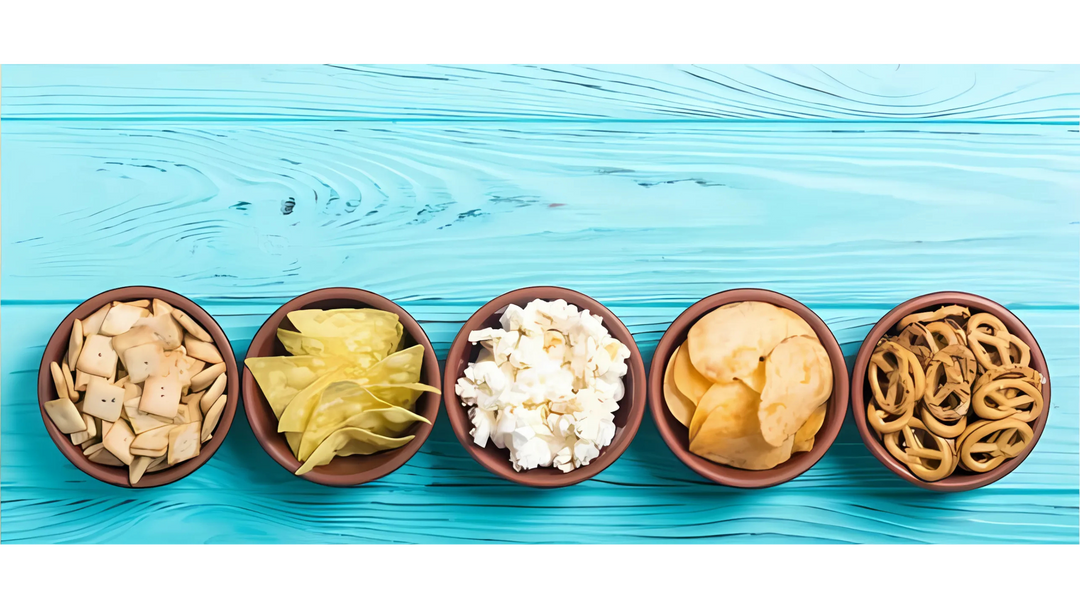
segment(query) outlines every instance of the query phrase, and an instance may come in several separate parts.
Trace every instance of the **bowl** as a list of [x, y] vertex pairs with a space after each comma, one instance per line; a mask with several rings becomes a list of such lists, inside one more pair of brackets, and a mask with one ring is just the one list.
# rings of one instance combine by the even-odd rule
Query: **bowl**
[[[591, 478], [609, 466], [626, 450], [639, 428], [645, 407], [646, 384], [644, 363], [631, 333], [613, 313], [594, 299], [571, 289], [551, 286], [537, 286], [512, 291], [499, 296], [484, 305], [466, 321], [454, 340], [446, 360], [443, 391], [448, 416], [456, 436], [469, 455], [489, 471], [508, 480], [531, 487], [550, 488], [569, 486]], [[475, 444], [470, 433], [472, 427], [466, 407], [462, 405], [455, 391], [455, 383], [463, 375], [468, 363], [475, 361], [483, 346], [469, 343], [468, 336], [473, 331], [489, 327], [500, 327], [499, 319], [510, 303], [523, 307], [535, 299], [552, 300], [560, 299], [602, 317], [604, 327], [630, 350], [624, 395], [615, 414], [616, 431], [612, 443], [601, 449], [598, 456], [588, 464], [568, 472], [563, 472], [553, 467], [543, 467], [519, 472], [514, 470], [507, 450], [497, 448], [490, 440], [484, 449]]]
[[[848, 374], [842, 351], [836, 339], [825, 323], [807, 307], [792, 298], [772, 291], [759, 289], [737, 289], [720, 292], [700, 300], [677, 317], [663, 336], [654, 353], [650, 370], [649, 391], [650, 408], [660, 434], [671, 451], [688, 467], [706, 479], [722, 485], [741, 488], [762, 488], [777, 485], [796, 478], [816, 464], [834, 442], [842, 425], [847, 410], [848, 390]], [[834, 379], [833, 391], [827, 402], [826, 417], [810, 451], [795, 454], [787, 461], [769, 470], [745, 470], [713, 462], [690, 452], [688, 430], [670, 412], [663, 395], [663, 380], [667, 363], [677, 347], [684, 342], [691, 327], [703, 316], [721, 306], [742, 301], [766, 302], [792, 311], [806, 321], [815, 332], [830, 358]]]
[[[396, 313], [403, 327], [402, 348], [420, 344], [425, 348], [420, 382], [437, 387], [440, 378], [438, 362], [430, 341], [418, 322], [402, 308], [386, 298], [371, 292], [354, 288], [336, 287], [315, 290], [296, 297], [283, 305], [265, 321], [250, 343], [246, 358], [289, 355], [277, 337], [277, 328], [296, 330], [286, 316], [291, 311], [303, 309], [371, 308]], [[430, 425], [418, 421], [406, 432], [416, 437], [402, 447], [369, 455], [355, 455], [335, 458], [328, 464], [316, 467], [300, 478], [327, 486], [356, 486], [378, 479], [396, 470], [417, 453], [431, 433], [439, 409], [440, 395], [424, 391], [416, 403], [414, 412], [430, 420]], [[292, 474], [303, 465], [293, 455], [283, 435], [277, 431], [278, 420], [250, 371], [245, 366], [242, 383], [243, 403], [250, 425], [260, 445], [279, 464]]]
[[[85, 318], [103, 306], [114, 301], [128, 301], [157, 298], [186, 313], [210, 334], [226, 365], [226, 372], [230, 378], [238, 378], [236, 363], [230, 343], [219, 325], [206, 311], [186, 297], [165, 289], [146, 286], [129, 286], [103, 292], [83, 302], [64, 318], [46, 345], [39, 370], [38, 385], [39, 404], [46, 429], [61, 452], [78, 468], [95, 479], [118, 486], [131, 488], [127, 467], [113, 467], [92, 462], [84, 456], [80, 446], [72, 444], [69, 438], [59, 430], [45, 412], [43, 404], [58, 397], [50, 370], [50, 363], [59, 363], [66, 352], [74, 320]], [[234, 379], [226, 387], [227, 401], [212, 438], [201, 446], [199, 455], [170, 468], [145, 474], [135, 488], [150, 488], [172, 483], [190, 474], [207, 462], [220, 447], [233, 421], [240, 392], [239, 382]]]
[[[1050, 410], [1050, 378], [1043, 352], [1029, 329], [1005, 307], [987, 298], [965, 292], [936, 292], [911, 299], [897, 306], [877, 322], [862, 343], [856, 359], [851, 379], [852, 410], [859, 433], [870, 452], [887, 468], [908, 482], [926, 489], [943, 492], [955, 492], [971, 490], [991, 484], [1012, 472], [1031, 452], [1044, 430]], [[1021, 453], [988, 472], [972, 473], [959, 468], [951, 475], [941, 480], [930, 482], [920, 479], [890, 454], [868, 425], [866, 409], [871, 396], [866, 371], [877, 342], [903, 317], [913, 313], [934, 309], [947, 304], [965, 305], [973, 312], [988, 312], [999, 318], [1011, 333], [1019, 338], [1031, 348], [1031, 367], [1041, 373], [1046, 382], [1043, 386], [1044, 410], [1034, 424], [1032, 438]]]

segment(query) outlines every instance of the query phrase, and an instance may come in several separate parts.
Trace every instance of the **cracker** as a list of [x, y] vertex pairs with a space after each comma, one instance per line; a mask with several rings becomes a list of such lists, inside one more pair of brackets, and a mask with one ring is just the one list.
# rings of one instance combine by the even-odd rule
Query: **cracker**
[[204, 342], [212, 342], [212, 338], [207, 331], [182, 311], [174, 308], [170, 314], [181, 324], [183, 328], [195, 338]]

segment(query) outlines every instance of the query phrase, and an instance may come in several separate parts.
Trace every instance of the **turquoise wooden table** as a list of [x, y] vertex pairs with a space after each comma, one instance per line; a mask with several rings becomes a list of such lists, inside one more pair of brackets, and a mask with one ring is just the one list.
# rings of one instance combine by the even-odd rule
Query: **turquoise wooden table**
[[[3, 542], [596, 542], [1078, 542], [1080, 303], [1080, 69], [1075, 67], [339, 66], [241, 67], [13, 67], [2, 69], [2, 180], [2, 381], [0, 491]], [[70, 465], [49, 441], [38, 412], [34, 381], [45, 342], [60, 320], [80, 301], [105, 289], [143, 282], [189, 295], [218, 319], [241, 356], [261, 322], [285, 300], [313, 288], [342, 285], [371, 289], [397, 301], [421, 322], [441, 356], [469, 313], [497, 294], [524, 285], [557, 284], [583, 291], [609, 306], [631, 328], [646, 360], [671, 319], [700, 297], [734, 287], [763, 286], [798, 298], [823, 317], [840, 341], [850, 364], [864, 335], [887, 310], [909, 297], [943, 288], [976, 292], [1007, 305], [1030, 327], [1045, 350], [1054, 386], [1049, 425], [1035, 451], [1011, 476], [988, 488], [951, 496], [922, 491], [894, 477], [866, 451], [849, 418], [836, 443], [816, 467], [792, 483], [761, 491], [730, 490], [699, 479], [668, 451], [648, 416], [627, 454], [596, 478], [575, 487], [549, 491], [524, 488], [493, 477], [465, 454], [441, 414], [431, 438], [407, 465], [381, 481], [350, 489], [327, 489], [292, 477], [261, 451], [241, 411], [220, 451], [205, 467], [175, 485], [144, 491], [123, 490], [94, 481]]]

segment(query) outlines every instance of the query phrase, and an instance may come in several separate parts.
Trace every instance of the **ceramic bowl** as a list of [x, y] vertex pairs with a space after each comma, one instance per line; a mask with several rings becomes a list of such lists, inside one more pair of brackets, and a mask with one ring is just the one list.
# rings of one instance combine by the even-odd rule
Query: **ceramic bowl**
[[[311, 291], [289, 301], [268, 318], [251, 341], [246, 358], [289, 355], [277, 337], [277, 328], [296, 330], [286, 315], [293, 310], [306, 309], [371, 308], [396, 313], [404, 329], [402, 348], [420, 344], [425, 349], [420, 382], [438, 387], [440, 377], [438, 361], [429, 339], [417, 321], [402, 308], [386, 298], [371, 292], [353, 288], [337, 287]], [[440, 395], [424, 391], [416, 402], [415, 412], [429, 420], [432, 424], [416, 423], [406, 433], [415, 435], [414, 439], [402, 447], [369, 455], [356, 455], [335, 458], [328, 464], [316, 467], [301, 478], [328, 486], [355, 486], [378, 479], [396, 470], [417, 453], [430, 434], [438, 413]], [[293, 455], [283, 435], [277, 431], [278, 421], [251, 372], [245, 366], [242, 383], [244, 407], [252, 430], [263, 449], [279, 464], [292, 474], [302, 466]]]
[[[715, 294], [698, 301], [679, 316], [664, 334], [653, 356], [649, 378], [649, 398], [651, 411], [660, 434], [672, 452], [688, 467], [706, 479], [722, 485], [743, 488], [762, 488], [777, 485], [796, 478], [817, 463], [833, 443], [841, 427], [847, 410], [848, 392], [848, 373], [840, 346], [826, 324], [808, 308], [794, 299], [772, 291], [757, 289], [736, 289]], [[713, 462], [689, 451], [688, 429], [673, 416], [665, 402], [663, 394], [663, 379], [667, 362], [678, 346], [685, 342], [689, 330], [700, 318], [723, 305], [742, 301], [761, 301], [791, 310], [805, 320], [815, 332], [830, 357], [834, 379], [833, 391], [827, 403], [826, 417], [817, 435], [812, 450], [792, 455], [789, 460], [769, 470], [754, 471], [741, 469]]]
[[[629, 330], [612, 312], [595, 300], [581, 293], [561, 287], [539, 286], [511, 291], [493, 299], [472, 315], [457, 334], [446, 360], [443, 390], [448, 415], [455, 434], [470, 456], [491, 472], [508, 480], [532, 487], [551, 488], [573, 485], [594, 476], [609, 466], [626, 450], [639, 428], [645, 407], [646, 377], [641, 355]], [[468, 336], [473, 331], [489, 327], [500, 327], [499, 319], [509, 304], [525, 307], [533, 299], [553, 300], [560, 299], [602, 317], [604, 327], [631, 351], [625, 383], [625, 392], [615, 416], [616, 431], [612, 443], [600, 450], [600, 454], [589, 464], [565, 473], [556, 468], [544, 467], [518, 472], [513, 469], [507, 450], [500, 449], [490, 442], [482, 448], [473, 442], [467, 407], [463, 406], [455, 391], [455, 385], [469, 363], [475, 361], [483, 347], [469, 343]]]
[[[1043, 432], [1050, 410], [1050, 378], [1043, 353], [1031, 332], [1020, 320], [1003, 306], [981, 296], [960, 292], [937, 292], [917, 297], [900, 304], [878, 321], [862, 343], [853, 369], [851, 383], [852, 411], [859, 433], [870, 452], [888, 469], [905, 480], [922, 488], [944, 492], [965, 491], [985, 486], [997, 481], [1016, 469], [1032, 450]], [[904, 465], [895, 459], [878, 439], [867, 421], [867, 405], [871, 398], [871, 392], [866, 372], [876, 344], [902, 318], [913, 313], [932, 310], [948, 304], [966, 305], [972, 313], [987, 312], [999, 318], [1010, 331], [1031, 348], [1031, 367], [1041, 373], [1046, 382], [1043, 386], [1044, 410], [1033, 426], [1033, 438], [1019, 455], [1006, 461], [990, 472], [972, 473], [959, 468], [951, 475], [939, 481], [928, 482], [918, 478]]]
[[[237, 368], [230, 343], [217, 322], [203, 309], [187, 298], [169, 290], [145, 286], [129, 286], [104, 292], [85, 301], [64, 318], [48, 342], [39, 368], [38, 387], [39, 404], [58, 398], [50, 369], [51, 362], [61, 363], [67, 349], [74, 320], [85, 318], [103, 306], [114, 301], [130, 301], [157, 298], [186, 313], [210, 334], [226, 365], [226, 372], [230, 378], [238, 378]], [[202, 445], [198, 456], [175, 466], [144, 475], [135, 488], [151, 488], [174, 482], [194, 472], [211, 458], [223, 442], [232, 424], [240, 392], [240, 382], [233, 379], [226, 386], [226, 405], [211, 439]], [[127, 467], [114, 467], [91, 462], [83, 454], [80, 446], [72, 444], [69, 438], [59, 430], [45, 412], [43, 405], [41, 411], [46, 429], [59, 449], [75, 466], [95, 479], [122, 487], [130, 487]]]

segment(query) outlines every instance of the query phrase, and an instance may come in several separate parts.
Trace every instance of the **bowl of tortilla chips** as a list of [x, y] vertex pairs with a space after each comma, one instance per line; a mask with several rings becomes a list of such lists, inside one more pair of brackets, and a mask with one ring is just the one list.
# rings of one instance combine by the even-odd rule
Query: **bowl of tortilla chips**
[[417, 321], [402, 308], [378, 294], [358, 289], [341, 287], [316, 290], [292, 299], [270, 316], [252, 339], [245, 361], [242, 383], [244, 408], [255, 436], [266, 452], [285, 469], [309, 481], [330, 486], [354, 486], [380, 478], [399, 468], [418, 451], [431, 432], [440, 405], [440, 370], [432, 344]]
[[680, 461], [705, 478], [722, 485], [744, 488], [764, 488], [792, 480], [816, 464], [836, 438], [846, 413], [849, 387], [847, 369], [840, 346], [826, 324], [806, 306], [783, 294], [761, 289], [735, 289], [705, 297], [682, 313], [664, 334], [653, 355], [649, 376], [650, 411], [663, 439]]

